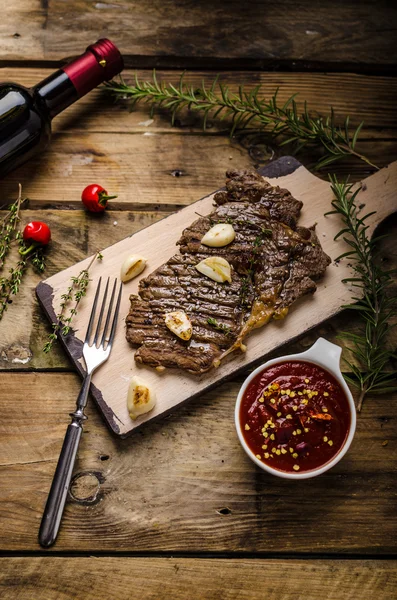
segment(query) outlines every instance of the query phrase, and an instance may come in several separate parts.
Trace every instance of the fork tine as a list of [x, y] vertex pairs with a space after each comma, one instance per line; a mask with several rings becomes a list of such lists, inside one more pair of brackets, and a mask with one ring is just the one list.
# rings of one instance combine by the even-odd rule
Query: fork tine
[[85, 343], [88, 343], [91, 336], [93, 323], [94, 322], [97, 303], [101, 285], [101, 280], [102, 278], [100, 276], [96, 292], [92, 309], [85, 339]]
[[122, 289], [122, 283], [120, 283], [120, 285], [117, 302], [114, 314], [111, 331], [107, 348], [111, 348], [111, 347], [115, 334], [119, 310], [120, 306]]
[[115, 279], [115, 280], [108, 309], [107, 316], [103, 332], [103, 334], [100, 345], [101, 346], [103, 347], [106, 340], [106, 334], [110, 320], [114, 299], [117, 281], [117, 279]]
[[94, 346], [95, 344], [96, 347], [99, 336], [105, 308], [108, 291], [109, 284], [110, 278], [108, 278], [107, 281], [104, 293], [101, 307], [97, 325], [94, 339], [93, 344]]

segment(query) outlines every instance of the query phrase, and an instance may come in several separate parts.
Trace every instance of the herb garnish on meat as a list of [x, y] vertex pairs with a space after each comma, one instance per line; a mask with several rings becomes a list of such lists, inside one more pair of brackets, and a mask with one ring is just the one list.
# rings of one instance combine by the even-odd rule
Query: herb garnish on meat
[[207, 323], [216, 329], [223, 332], [227, 335], [231, 333], [231, 328], [223, 323], [219, 323], [215, 318], [210, 317], [207, 319]]

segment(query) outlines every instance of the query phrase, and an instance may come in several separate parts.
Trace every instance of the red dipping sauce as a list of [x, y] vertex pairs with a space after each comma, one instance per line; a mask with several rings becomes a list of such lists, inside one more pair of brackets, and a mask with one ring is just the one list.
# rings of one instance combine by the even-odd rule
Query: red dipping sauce
[[259, 373], [249, 384], [243, 395], [239, 414], [242, 434], [248, 446], [258, 459], [270, 467], [281, 471], [295, 473], [306, 472], [323, 466], [335, 457], [343, 446], [347, 438], [351, 423], [349, 404], [346, 396], [340, 384], [330, 373], [318, 365], [296, 360], [292, 360], [270, 366]]

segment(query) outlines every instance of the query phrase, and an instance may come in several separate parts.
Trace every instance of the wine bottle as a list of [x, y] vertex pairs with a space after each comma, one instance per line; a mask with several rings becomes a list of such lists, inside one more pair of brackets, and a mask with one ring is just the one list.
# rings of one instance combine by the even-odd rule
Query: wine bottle
[[35, 86], [29, 89], [14, 83], [0, 83], [0, 178], [45, 148], [51, 138], [51, 120], [62, 111], [104, 81], [111, 79], [122, 71], [124, 65], [122, 57], [116, 46], [110, 40], [102, 39], [89, 46], [84, 54], [63, 67]]

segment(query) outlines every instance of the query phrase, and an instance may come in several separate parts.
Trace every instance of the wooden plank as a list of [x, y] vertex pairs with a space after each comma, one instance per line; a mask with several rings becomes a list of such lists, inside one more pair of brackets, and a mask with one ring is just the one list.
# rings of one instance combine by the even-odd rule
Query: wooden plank
[[135, 135], [127, 135], [94, 133], [90, 134], [69, 132], [57, 135], [44, 160], [40, 157], [31, 161], [3, 180], [2, 189], [6, 197], [13, 197], [19, 181], [24, 185], [25, 193], [32, 198], [31, 207], [42, 207], [50, 204], [80, 207], [81, 192], [88, 183], [99, 182], [119, 198], [111, 207], [134, 209], [142, 204], [179, 206], [188, 204], [217, 187], [227, 168], [237, 165], [243, 168], [253, 164], [247, 152], [226, 136], [176, 136], [158, 135], [146, 132]]
[[[196, 116], [181, 115], [178, 128], [171, 129], [168, 115], [157, 115], [151, 125], [148, 110], [142, 107], [131, 115], [124, 106], [116, 106], [97, 90], [54, 121], [55, 131], [53, 142], [49, 150], [12, 174], [1, 183], [2, 196], [12, 198], [19, 181], [23, 183], [25, 192], [32, 198], [32, 207], [60, 204], [70, 207], [79, 207], [81, 189], [91, 180], [100, 180], [120, 196], [112, 206], [133, 209], [142, 203], [184, 205], [210, 192], [229, 167], [260, 166], [266, 163], [274, 152], [281, 152], [265, 136], [256, 134], [241, 134], [231, 140], [215, 126], [205, 134], [201, 134], [201, 120]], [[382, 167], [397, 158], [396, 136], [397, 118], [394, 108], [397, 80], [389, 78], [375, 78], [324, 75], [298, 76], [294, 74], [267, 74], [260, 76], [254, 73], [248, 79], [250, 87], [261, 82], [273, 92], [280, 84], [282, 101], [298, 90], [314, 110], [324, 114], [329, 110], [329, 103], [333, 105], [340, 116], [350, 114], [353, 124], [365, 119], [368, 127], [358, 148]], [[346, 161], [332, 167], [341, 177], [349, 174], [353, 180], [368, 176], [372, 171], [366, 164], [358, 161]], [[30, 85], [50, 70], [34, 70], [31, 78], [29, 69], [21, 69], [21, 82]], [[312, 164], [320, 154], [305, 152], [299, 158], [307, 165]], [[236, 87], [237, 78], [231, 73], [225, 73], [225, 81]], [[191, 78], [192, 83], [198, 83], [203, 73]], [[12, 71], [4, 69], [4, 77], [12, 77]], [[170, 78], [176, 82], [178, 76], [174, 72]], [[357, 94], [363, 102], [357, 102]]]
[[[316, 293], [310, 298], [304, 298], [291, 308], [288, 318], [282, 322], [273, 321], [267, 325], [265, 331], [259, 329], [251, 333], [248, 339], [246, 352], [235, 352], [221, 363], [220, 367], [198, 376], [168, 368], [163, 374], [144, 365], [139, 366], [133, 363], [131, 347], [125, 339], [124, 322], [119, 320], [110, 359], [93, 376], [92, 393], [114, 433], [124, 436], [153, 419], [166, 415], [169, 410], [216, 385], [233, 375], [257, 364], [273, 351], [341, 311], [341, 306], [351, 302], [352, 291], [341, 280], [353, 276], [347, 262], [343, 261], [329, 266], [324, 277], [318, 283]], [[335, 244], [334, 237], [340, 230], [340, 219], [336, 216], [324, 216], [331, 202], [332, 194], [329, 184], [312, 175], [293, 158], [284, 158], [260, 171], [272, 184], [287, 188], [295, 198], [304, 202], [299, 223], [308, 227], [315, 223], [323, 249], [334, 260], [349, 247], [341, 241]], [[98, 280], [100, 275], [113, 278], [119, 273], [120, 257], [128, 255], [132, 248], [147, 259], [151, 273], [177, 252], [175, 232], [180, 232], [197, 218], [197, 214], [209, 214], [213, 207], [213, 194], [143, 231], [103, 250], [103, 262], [92, 265], [92, 278]], [[395, 189], [397, 182], [397, 162], [365, 180], [357, 201], [363, 203], [368, 211], [376, 211], [368, 223], [373, 228], [397, 208]], [[87, 267], [91, 259], [86, 260], [42, 282], [36, 292], [49, 320], [55, 322], [57, 309], [71, 276]], [[93, 285], [82, 302], [74, 322], [74, 333], [61, 340], [78, 371], [85, 372], [82, 348], [95, 290]], [[157, 403], [153, 410], [134, 421], [130, 418], [125, 402], [130, 378], [138, 373], [157, 391]], [[129, 296], [138, 292], [139, 279], [137, 278], [123, 286], [120, 313], [126, 316], [130, 307]]]
[[[126, 135], [103, 133], [80, 133], [71, 131], [59, 133], [46, 153], [32, 160], [9, 175], [0, 183], [3, 197], [13, 199], [18, 182], [22, 183], [25, 192], [31, 199], [31, 208], [41, 208], [51, 206], [80, 208], [81, 191], [88, 183], [99, 182], [118, 197], [110, 206], [116, 208], [135, 210], [146, 204], [148, 209], [161, 204], [164, 208], [185, 206], [206, 195], [219, 186], [229, 168], [258, 167], [268, 163], [272, 153], [261, 136], [230, 139], [227, 135], [158, 135], [149, 131], [133, 135]], [[366, 154], [380, 166], [384, 166], [397, 158], [397, 146], [395, 140], [376, 143], [372, 140], [359, 144], [358, 149]], [[332, 171], [342, 178], [349, 174], [353, 181], [369, 176], [374, 170], [366, 164], [358, 161], [336, 164]], [[302, 154], [302, 160], [312, 166], [316, 155], [309, 156]]]
[[274, 67], [278, 60], [301, 61], [343, 62], [394, 65], [397, 57], [394, 41], [396, 30], [396, 15], [394, 3], [370, 1], [358, 3], [351, 0], [336, 4], [331, 0], [309, 5], [302, 0], [292, 3], [286, 0], [271, 5], [261, 0], [252, 1], [241, 10], [241, 3], [237, 0], [219, 4], [210, 10], [205, 2], [179, 6], [172, 0], [154, 0], [149, 3], [145, 0], [86, 3], [78, 0], [53, 3], [19, 0], [3, 14], [0, 32], [0, 48], [3, 60], [27, 59], [34, 60], [60, 60], [80, 53], [97, 38], [106, 36], [113, 40], [132, 64], [136, 56], [152, 58], [152, 64], [161, 63], [161, 57], [169, 58], [162, 63], [171, 66], [183, 57], [187, 59], [244, 59], [259, 65], [261, 61]]
[[38, 592], [48, 600], [73, 600], [77, 593], [86, 600], [96, 600], [100, 598], [123, 600], [127, 597], [138, 597], [142, 600], [161, 599], [185, 600], [188, 594], [189, 600], [235, 600], [239, 598], [246, 600], [291, 600], [297, 598], [308, 600], [344, 600], [358, 597], [362, 600], [394, 600], [397, 561], [363, 560], [320, 560], [316, 561], [300, 560], [284, 560], [160, 558], [112, 558], [106, 557], [72, 558], [29, 557], [25, 558], [1, 558], [0, 586], [3, 600], [29, 600]]
[[[279, 89], [278, 95], [280, 103], [285, 102], [292, 94], [297, 94], [296, 100], [301, 108], [306, 99], [309, 110], [327, 116], [332, 105], [337, 120], [349, 115], [352, 127], [364, 120], [365, 126], [360, 138], [377, 137], [384, 139], [395, 139], [397, 135], [397, 115], [395, 109], [395, 100], [397, 93], [397, 78], [380, 76], [372, 77], [354, 74], [328, 73], [301, 73], [285, 72], [281, 73], [252, 71], [224, 71], [219, 73], [219, 80], [229, 87], [232, 92], [238, 92], [238, 85], [244, 85], [248, 91], [259, 85], [263, 85], [263, 95], [269, 96]], [[138, 105], [131, 113], [123, 103], [115, 104], [108, 94], [96, 89], [63, 112], [53, 122], [53, 130], [57, 133], [71, 129], [75, 132], [138, 133], [150, 132], [161, 133], [170, 132], [177, 133], [202, 132], [202, 119], [195, 113], [181, 113], [175, 126], [171, 127], [170, 119], [166, 112], [162, 114], [156, 114], [151, 124], [148, 106]], [[35, 85], [53, 72], [55, 68], [9, 67], [1, 67], [0, 72], [0, 81], [15, 81], [28, 87]], [[209, 88], [215, 77], [215, 73], [206, 71], [188, 71], [184, 76], [184, 81], [195, 88], [204, 81]], [[152, 81], [152, 70], [125, 70], [122, 77], [127, 81], [133, 82], [135, 71], [141, 81]], [[177, 84], [181, 75], [181, 71], [160, 71], [156, 70], [157, 79]], [[225, 130], [225, 123], [208, 121], [207, 135]]]
[[[99, 218], [80, 210], [71, 211], [63, 210], [32, 210], [28, 209], [22, 212], [23, 225], [31, 220], [41, 220], [49, 223], [52, 231], [52, 244], [47, 256], [47, 268], [43, 277], [49, 277], [102, 248], [105, 238], [107, 243], [114, 243], [170, 214], [163, 211], [108, 211]], [[50, 331], [50, 327], [37, 303], [34, 291], [40, 279], [29, 271], [19, 296], [15, 298], [0, 323], [0, 370], [20, 369], [72, 369], [71, 364], [59, 344], [55, 343], [51, 354], [43, 354], [42, 348]], [[299, 352], [308, 348], [320, 335], [339, 344], [344, 344], [337, 338], [339, 331], [349, 331], [357, 333], [359, 324], [357, 315], [344, 312], [304, 335], [296, 342], [287, 345], [285, 349], [287, 353]], [[381, 254], [383, 262], [391, 268], [397, 268], [397, 248], [394, 242], [397, 231], [397, 216], [388, 220], [380, 233], [390, 234], [381, 243]], [[397, 341], [397, 330], [393, 329], [391, 333]]]
[[[395, 510], [397, 434], [395, 424], [397, 413], [396, 395], [369, 398], [358, 418], [357, 432], [349, 453], [335, 468], [315, 479], [295, 482], [272, 477], [256, 467], [247, 457], [237, 440], [232, 413], [241, 381], [226, 384], [127, 440], [119, 440], [108, 434], [94, 406], [90, 401], [87, 412], [89, 418], [80, 448], [72, 491], [75, 499], [69, 499], [55, 551], [120, 552], [247, 552], [319, 554], [323, 553], [395, 555], [397, 536], [397, 515]], [[38, 551], [37, 532], [67, 424], [81, 382], [76, 375], [63, 373], [2, 373], [0, 390], [0, 531], [0, 551]]]
[[41, 0], [20, 0], [9, 4], [3, 14], [8, 16], [0, 22], [0, 52], [2, 56], [8, 55], [9, 59], [19, 56], [24, 59], [28, 57], [39, 59], [44, 59], [43, 43], [37, 33], [45, 27], [46, 16]]

